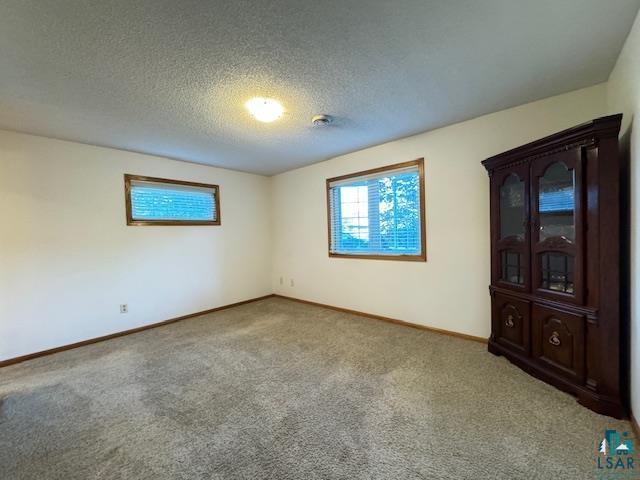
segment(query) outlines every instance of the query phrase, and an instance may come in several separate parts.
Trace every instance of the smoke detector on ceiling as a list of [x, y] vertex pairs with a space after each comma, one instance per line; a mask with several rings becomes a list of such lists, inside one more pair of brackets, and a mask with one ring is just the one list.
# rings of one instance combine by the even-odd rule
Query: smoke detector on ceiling
[[312, 119], [312, 124], [315, 126], [325, 126], [330, 124], [333, 120], [331, 116], [323, 114], [319, 114], [321, 115], [315, 115]]

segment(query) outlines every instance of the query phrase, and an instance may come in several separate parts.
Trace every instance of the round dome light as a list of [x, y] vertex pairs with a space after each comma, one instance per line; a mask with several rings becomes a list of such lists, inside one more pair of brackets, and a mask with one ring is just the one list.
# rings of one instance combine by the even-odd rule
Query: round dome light
[[254, 97], [246, 102], [245, 106], [253, 117], [257, 120], [262, 122], [269, 123], [278, 119], [284, 114], [284, 107], [276, 100], [270, 98]]

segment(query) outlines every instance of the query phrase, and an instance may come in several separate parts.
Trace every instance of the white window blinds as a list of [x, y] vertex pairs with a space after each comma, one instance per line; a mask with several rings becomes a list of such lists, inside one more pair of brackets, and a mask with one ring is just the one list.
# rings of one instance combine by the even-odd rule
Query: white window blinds
[[421, 202], [422, 176], [422, 160], [403, 164], [373, 173], [365, 172], [351, 176], [328, 180], [329, 219], [330, 237], [330, 253], [342, 255], [378, 255], [382, 257], [397, 256], [419, 257], [424, 255], [422, 234], [423, 214]]
[[127, 191], [129, 207], [128, 216], [129, 223], [138, 222], [142, 224], [214, 224], [219, 223], [219, 203], [217, 186], [161, 179], [152, 179], [148, 177], [138, 177], [126, 175], [125, 180], [125, 187]]

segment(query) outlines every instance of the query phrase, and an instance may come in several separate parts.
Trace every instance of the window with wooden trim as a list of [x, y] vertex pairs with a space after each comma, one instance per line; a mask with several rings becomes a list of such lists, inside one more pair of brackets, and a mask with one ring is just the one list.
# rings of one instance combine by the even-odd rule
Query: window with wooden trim
[[424, 174], [424, 159], [419, 159], [414, 161], [406, 162], [328, 179], [326, 180], [328, 209], [329, 255], [335, 257], [397, 260], [426, 261], [425, 222], [424, 199], [425, 195]]
[[215, 185], [125, 174], [126, 217], [128, 225], [220, 225], [220, 202], [219, 187]]

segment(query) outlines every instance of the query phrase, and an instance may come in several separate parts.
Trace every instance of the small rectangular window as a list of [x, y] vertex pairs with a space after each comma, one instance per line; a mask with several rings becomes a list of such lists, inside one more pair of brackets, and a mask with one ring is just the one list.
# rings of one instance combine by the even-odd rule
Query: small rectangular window
[[417, 160], [328, 179], [327, 184], [329, 243], [329, 255], [333, 257], [366, 258], [373, 259], [426, 261], [425, 241], [424, 182], [424, 159]]
[[220, 225], [220, 208], [219, 187], [215, 185], [130, 175], [126, 174], [125, 179], [127, 225]]

